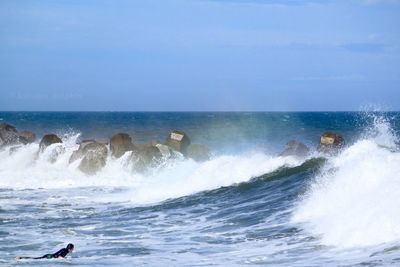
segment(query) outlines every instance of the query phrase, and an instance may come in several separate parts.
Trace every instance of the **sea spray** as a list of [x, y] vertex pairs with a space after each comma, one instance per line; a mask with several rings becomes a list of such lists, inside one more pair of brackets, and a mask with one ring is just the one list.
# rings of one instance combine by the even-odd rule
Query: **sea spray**
[[[113, 200], [130, 201], [137, 204], [151, 203], [188, 195], [205, 190], [210, 190], [246, 181], [285, 166], [291, 167], [300, 165], [303, 161], [292, 157], [285, 157], [273, 156], [257, 152], [249, 152], [237, 155], [229, 155], [217, 156], [205, 162], [198, 162], [180, 157], [164, 162], [161, 167], [155, 168], [144, 174], [134, 172], [129, 160], [130, 152], [125, 153], [121, 158], [108, 157], [106, 166], [94, 175], [86, 175], [77, 168], [79, 160], [69, 163], [69, 159], [73, 151], [79, 148], [75, 141], [79, 138], [79, 134], [69, 134], [63, 138], [63, 143], [50, 145], [44, 152], [38, 154], [38, 143], [21, 147], [12, 153], [7, 149], [0, 152], [0, 159], [3, 163], [0, 167], [0, 188], [23, 189], [35, 189], [40, 188], [47, 189], [89, 187], [122, 187], [126, 189], [122, 196], [112, 196]], [[111, 199], [103, 195], [100, 199]]]
[[[320, 113], [165, 113], [63, 113], [19, 113], [0, 113], [0, 117], [20, 129], [34, 131], [39, 138], [47, 133], [55, 133], [62, 138], [64, 151], [51, 163], [45, 155], [53, 150], [37, 155], [38, 143], [15, 149], [0, 150], [0, 265], [13, 266], [17, 255], [39, 256], [71, 241], [78, 249], [66, 263], [72, 266], [88, 266], [97, 265], [120, 266], [144, 265], [153, 266], [228, 266], [260, 265], [267, 266], [399, 266], [400, 241], [396, 237], [394, 224], [398, 225], [394, 193], [398, 192], [396, 178], [398, 159], [390, 132], [399, 132], [400, 113], [384, 114], [388, 124], [374, 123], [374, 117], [364, 117], [359, 113], [348, 112]], [[185, 129], [195, 143], [207, 145], [215, 154], [209, 161], [199, 163], [181, 158], [164, 162], [160, 168], [141, 174], [132, 171], [129, 152], [119, 159], [109, 157], [105, 166], [95, 175], [87, 176], [78, 170], [79, 160], [69, 164], [69, 157], [78, 146], [68, 127], [83, 133], [78, 139], [108, 138], [120, 130], [133, 135], [135, 143], [145, 143], [152, 139], [163, 140], [171, 128]], [[324, 160], [310, 158], [305, 164], [289, 157], [276, 157], [288, 141], [294, 139], [306, 143], [312, 151], [316, 149], [321, 133], [329, 130], [344, 136], [347, 146], [339, 155], [333, 155]], [[19, 262], [39, 266], [45, 262]], [[310, 191], [299, 201], [310, 184]], [[328, 235], [330, 228], [335, 228], [335, 234]], [[258, 152], [247, 152], [256, 146]], [[315, 214], [310, 207], [315, 202]], [[322, 156], [316, 152], [311, 157]], [[228, 129], [240, 130], [241, 134]]]
[[252, 178], [260, 176], [264, 174], [272, 172], [284, 166], [292, 167], [300, 165], [302, 161], [293, 157], [276, 157], [258, 153], [256, 154], [233, 156], [221, 156], [202, 163], [197, 163], [192, 160], [186, 160], [167, 167], [159, 172], [143, 179], [142, 183], [133, 189], [132, 198], [132, 202], [144, 203], [161, 201], [170, 198], [174, 198], [191, 194], [206, 190], [216, 189], [220, 187], [233, 185], [239, 183], [248, 181]]
[[340, 247], [347, 247], [368, 246], [400, 240], [400, 199], [397, 194], [400, 190], [400, 153], [392, 151], [396, 144], [397, 138], [394, 134], [387, 120], [377, 117], [373, 126], [365, 137], [349, 147], [336, 157], [331, 158], [324, 171], [316, 177], [314, 182], [295, 210], [291, 222], [300, 223], [313, 235], [321, 238], [322, 244]]

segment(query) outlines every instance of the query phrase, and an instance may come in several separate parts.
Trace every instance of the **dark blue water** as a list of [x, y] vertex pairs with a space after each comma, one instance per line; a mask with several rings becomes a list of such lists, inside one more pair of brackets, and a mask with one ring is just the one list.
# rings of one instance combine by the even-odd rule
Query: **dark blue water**
[[350, 142], [358, 139], [361, 132], [373, 124], [374, 116], [382, 116], [390, 120], [394, 130], [399, 131], [399, 113], [394, 112], [380, 113], [350, 112], [326, 112], [322, 113], [314, 112], [246, 112], [242, 113], [232, 112], [227, 113], [221, 112], [116, 112], [0, 112], [0, 120], [14, 125], [19, 129], [31, 130], [36, 133], [39, 137], [47, 133], [55, 133], [62, 134], [68, 132], [80, 132], [82, 139], [97, 138], [108, 138], [117, 132], [126, 132], [132, 135], [135, 142], [142, 143], [152, 140], [164, 141], [171, 129], [182, 129], [186, 131], [193, 141], [222, 149], [232, 150], [232, 147], [239, 146], [240, 149], [244, 149], [250, 145], [264, 145], [276, 147], [281, 145], [292, 139], [297, 139], [309, 145], [318, 144], [320, 135], [324, 131], [335, 131], [340, 133]]
[[[250, 265], [275, 266], [400, 266], [400, 155], [398, 149], [400, 113], [201, 113], [27, 112], [0, 112], [0, 120], [14, 125], [20, 130], [29, 130], [37, 133], [38, 141], [11, 153], [9, 147], [0, 150], [0, 266], [52, 266], [57, 265], [80, 266], [243, 266]], [[154, 139], [163, 142], [171, 129], [181, 129], [189, 135], [193, 143], [205, 144], [211, 149], [213, 157], [204, 163], [182, 158], [168, 161], [166, 165], [145, 174], [133, 172], [126, 158], [116, 159], [109, 156], [105, 167], [95, 175], [88, 176], [79, 171], [76, 164], [69, 164], [68, 159], [80, 140], [90, 138], [106, 139], [118, 132], [130, 133], [136, 143], [144, 143]], [[336, 156], [327, 156], [315, 152], [321, 134], [325, 131], [336, 131], [346, 139], [346, 148]], [[44, 133], [56, 133], [63, 138], [63, 152], [54, 163], [48, 160], [51, 149], [38, 155], [38, 142]], [[15, 261], [15, 255], [37, 256], [57, 250], [70, 242], [75, 243], [76, 251], [64, 260], [29, 260]], [[276, 156], [290, 139], [297, 139], [310, 147], [312, 153], [306, 158], [280, 157]]]

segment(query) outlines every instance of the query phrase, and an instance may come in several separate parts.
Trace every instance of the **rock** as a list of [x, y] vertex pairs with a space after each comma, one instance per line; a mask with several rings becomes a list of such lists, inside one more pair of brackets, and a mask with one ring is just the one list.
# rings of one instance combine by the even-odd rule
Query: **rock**
[[15, 127], [11, 125], [4, 123], [0, 123], [0, 147], [2, 146], [18, 144], [19, 142], [19, 136], [17, 131]]
[[155, 147], [159, 142], [155, 140], [153, 140], [147, 143], [141, 144], [136, 144], [134, 145], [134, 149], [132, 150], [138, 150], [150, 147]]
[[210, 151], [208, 147], [200, 144], [193, 144], [189, 146], [187, 150], [187, 155], [188, 157], [193, 159], [196, 161], [205, 161], [210, 159]]
[[93, 143], [86, 144], [83, 148], [83, 154], [84, 156], [78, 168], [83, 172], [89, 175], [94, 174], [104, 167], [106, 165], [106, 161], [108, 152], [107, 146], [105, 144], [97, 142], [91, 142]]
[[157, 167], [160, 163], [162, 159], [162, 155], [160, 151], [157, 147], [153, 146], [140, 146], [134, 151], [133, 151], [130, 159], [133, 165], [133, 170], [137, 172], [141, 172], [142, 173], [146, 171], [150, 168]]
[[62, 143], [62, 141], [57, 135], [53, 134], [48, 134], [44, 136], [43, 137], [40, 142], [39, 147], [39, 151], [42, 152], [49, 146], [56, 143]]
[[190, 144], [190, 140], [186, 133], [182, 131], [174, 130], [169, 134], [169, 135], [166, 140], [165, 144], [174, 150], [175, 150], [185, 155], [186, 155], [187, 151], [188, 148]]
[[161, 144], [155, 144], [155, 148], [156, 146], [159, 150], [162, 156], [162, 157], [167, 159], [171, 157], [172, 155], [171, 151], [169, 147], [169, 146]]
[[321, 135], [320, 143], [318, 147], [318, 151], [320, 152], [327, 153], [335, 152], [339, 149], [344, 146], [344, 141], [343, 137], [335, 133], [327, 132], [326, 132]]
[[61, 154], [65, 153], [65, 147], [62, 146], [62, 145], [58, 145], [54, 147], [47, 155], [48, 160], [52, 163], [56, 162], [56, 161]]
[[105, 166], [108, 152], [107, 146], [105, 144], [98, 142], [94, 140], [85, 140], [81, 142], [79, 147], [77, 151], [74, 151], [69, 160], [69, 163], [75, 162], [74, 161], [82, 158], [82, 159], [78, 167], [81, 171], [89, 175], [94, 174]]
[[5, 123], [1, 123], [0, 126], [0, 146], [9, 145], [26, 144], [34, 142], [36, 138], [35, 134], [29, 131], [25, 131], [18, 133], [17, 129], [13, 126]]
[[142, 151], [148, 149], [154, 150], [155, 152], [154, 148], [157, 148], [161, 154], [162, 157], [167, 159], [171, 157], [172, 155], [172, 151], [170, 147], [166, 145], [161, 144], [157, 141], [155, 140], [153, 140], [149, 142], [144, 144], [135, 144], [134, 147], [135, 147], [133, 151]]
[[85, 153], [85, 152], [84, 148], [87, 147], [85, 146], [91, 143], [96, 142], [95, 140], [91, 139], [89, 140], [82, 140], [80, 143], [78, 150], [74, 151], [71, 155], [69, 161], [70, 164], [76, 160], [83, 157]]
[[96, 138], [96, 142], [98, 142], [107, 145], [105, 146], [109, 146], [109, 139], [107, 138]]
[[128, 134], [124, 133], [120, 133], [113, 135], [110, 140], [110, 149], [113, 156], [117, 158], [121, 157], [125, 152], [134, 150], [135, 148], [132, 142], [132, 139]]
[[17, 132], [16, 127], [6, 123], [0, 123], [0, 131], [2, 130], [11, 131], [16, 133]]
[[27, 144], [32, 143], [36, 140], [36, 136], [33, 132], [27, 131], [23, 131], [19, 133], [19, 141], [24, 144]]
[[295, 140], [292, 140], [287, 143], [283, 152], [279, 154], [281, 155], [279, 156], [292, 156], [301, 157], [303, 158], [307, 156], [309, 152], [309, 148], [304, 144]]

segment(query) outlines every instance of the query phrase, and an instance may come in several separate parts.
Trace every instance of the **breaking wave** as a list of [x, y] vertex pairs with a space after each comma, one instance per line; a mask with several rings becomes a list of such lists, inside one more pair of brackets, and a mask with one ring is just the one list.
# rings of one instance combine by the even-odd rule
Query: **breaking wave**
[[307, 192], [298, 204], [292, 218], [293, 222], [302, 224], [312, 235], [320, 237], [323, 244], [346, 248], [350, 247], [369, 246], [400, 240], [400, 199], [398, 194], [400, 190], [400, 154], [396, 146], [398, 139], [391, 128], [389, 122], [381, 118], [375, 118], [374, 125], [363, 138], [343, 151], [336, 157], [331, 158], [325, 166], [323, 171], [317, 176]]
[[[252, 178], [274, 171], [284, 166], [289, 167], [301, 165], [302, 161], [293, 157], [283, 157], [273, 156], [257, 152], [238, 155], [224, 155], [215, 157], [205, 162], [196, 162], [190, 159], [180, 158], [168, 161], [162, 168], [152, 169], [149, 173], [143, 174], [133, 172], [128, 160], [129, 152], [119, 159], [109, 156], [105, 167], [95, 175], [86, 175], [78, 170], [79, 160], [69, 164], [69, 159], [73, 151], [78, 148], [77, 141], [79, 134], [64, 135], [62, 147], [58, 144], [51, 145], [42, 153], [38, 153], [39, 147], [38, 143], [30, 144], [13, 151], [9, 148], [0, 152], [0, 177], [0, 188], [23, 189], [58, 189], [86, 187], [124, 187], [127, 191], [121, 200], [130, 201], [140, 204], [162, 201], [171, 198], [179, 197], [206, 190], [210, 190], [225, 186], [248, 181]], [[60, 154], [55, 161], [51, 160], [55, 154]]]

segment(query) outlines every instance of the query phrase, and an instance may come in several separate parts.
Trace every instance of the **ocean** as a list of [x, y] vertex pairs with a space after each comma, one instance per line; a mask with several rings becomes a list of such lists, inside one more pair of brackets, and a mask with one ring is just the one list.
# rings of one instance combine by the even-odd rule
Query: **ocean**
[[[390, 112], [149, 112], [0, 112], [0, 122], [15, 125], [19, 131], [28, 130], [38, 135], [35, 142], [16, 149], [8, 147], [0, 149], [0, 266], [115, 266], [400, 266], [400, 112]], [[105, 167], [94, 175], [86, 175], [77, 168], [79, 162], [69, 163], [70, 155], [78, 148], [80, 140], [91, 139], [108, 140], [114, 133], [123, 132], [130, 134], [135, 145], [155, 140], [163, 143], [172, 129], [178, 129], [187, 133], [193, 143], [206, 145], [211, 150], [211, 159], [201, 162], [182, 157], [172, 159], [143, 173], [134, 172], [128, 160], [129, 152], [117, 159], [109, 155]], [[345, 145], [337, 154], [325, 155], [317, 151], [321, 133], [331, 131], [341, 134], [345, 140]], [[54, 133], [63, 139], [63, 151], [54, 162], [50, 160], [52, 146], [38, 153], [40, 138], [47, 133]], [[62, 260], [15, 260], [16, 256], [38, 256], [56, 251], [69, 243], [76, 245], [74, 253]], [[310, 154], [305, 158], [279, 155], [288, 140], [299, 140], [310, 148]]]

